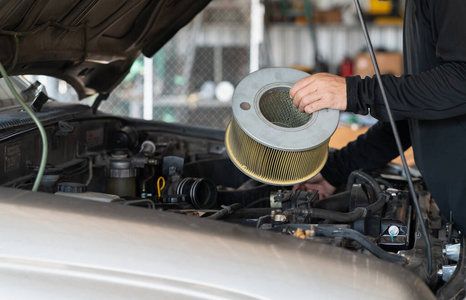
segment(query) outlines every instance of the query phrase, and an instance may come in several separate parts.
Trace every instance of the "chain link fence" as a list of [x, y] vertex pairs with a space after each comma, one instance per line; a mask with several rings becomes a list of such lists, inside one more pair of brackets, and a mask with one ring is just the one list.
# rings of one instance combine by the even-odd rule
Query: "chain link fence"
[[[224, 129], [232, 117], [231, 100], [233, 89], [249, 72], [250, 40], [250, 22], [251, 0], [213, 0], [197, 17], [181, 30], [151, 59], [138, 58], [128, 75], [118, 88], [114, 90], [108, 99], [102, 103], [99, 109], [104, 112], [140, 118], [144, 116], [144, 88], [148, 88], [152, 95], [152, 118], [156, 120], [221, 129]], [[152, 74], [145, 74], [144, 68], [152, 68]], [[145, 86], [149, 80], [152, 86]]]
[[[141, 56], [134, 63], [129, 73], [124, 80], [98, 108], [102, 111], [109, 114], [157, 120], [218, 129], [225, 129], [232, 117], [231, 98], [235, 86], [254, 69], [275, 66], [293, 67], [310, 72], [315, 68], [317, 56], [322, 59], [323, 65], [327, 65], [331, 73], [337, 73], [342, 61], [348, 53], [357, 54], [364, 43], [360, 28], [343, 18], [341, 23], [315, 22], [316, 35], [312, 38], [310, 26], [307, 19], [303, 19], [303, 9], [308, 0], [213, 0], [210, 4], [182, 29], [161, 49], [150, 59]], [[400, 51], [402, 45], [401, 26], [373, 26], [369, 28], [377, 47], [391, 51]], [[72, 88], [63, 81], [40, 76], [39, 80], [45, 84], [50, 96], [61, 101], [72, 102], [77, 101], [77, 97]], [[350, 0], [312, 0], [313, 9], [325, 11], [332, 7], [339, 7], [343, 15], [352, 8]], [[257, 14], [257, 7], [261, 2], [265, 10]], [[355, 21], [354, 11], [350, 16]], [[263, 28], [257, 32], [258, 26]]]

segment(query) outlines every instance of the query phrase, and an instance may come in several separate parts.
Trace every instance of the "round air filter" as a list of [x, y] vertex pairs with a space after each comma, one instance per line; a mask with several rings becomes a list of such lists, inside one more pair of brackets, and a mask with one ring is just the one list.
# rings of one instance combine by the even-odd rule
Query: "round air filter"
[[310, 114], [303, 113], [293, 106], [292, 101], [289, 96], [289, 91], [295, 82], [310, 75], [304, 72], [288, 68], [267, 68], [251, 73], [240, 82], [236, 88], [233, 96], [232, 103], [234, 117], [226, 129], [225, 143], [229, 155], [234, 164], [249, 177], [268, 184], [277, 185], [291, 185], [305, 181], [316, 175], [322, 168], [327, 160], [328, 152], [328, 143], [338, 124], [339, 118], [339, 111], [326, 109]]

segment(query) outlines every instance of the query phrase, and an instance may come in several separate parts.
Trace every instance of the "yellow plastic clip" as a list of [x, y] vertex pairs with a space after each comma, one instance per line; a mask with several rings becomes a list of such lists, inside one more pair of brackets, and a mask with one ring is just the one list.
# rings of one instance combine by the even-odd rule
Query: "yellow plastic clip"
[[161, 192], [165, 186], [165, 179], [163, 177], [159, 177], [157, 181], [157, 187], [158, 197], [161, 198]]

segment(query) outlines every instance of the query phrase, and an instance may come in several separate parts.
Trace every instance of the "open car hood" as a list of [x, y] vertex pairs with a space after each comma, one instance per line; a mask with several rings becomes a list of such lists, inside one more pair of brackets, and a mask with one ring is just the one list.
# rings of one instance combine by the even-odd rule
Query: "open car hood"
[[75, 88], [81, 99], [95, 93], [108, 94], [122, 81], [134, 61], [141, 53], [149, 57], [153, 55], [181, 28], [185, 25], [211, 1], [208, 0], [58, 0], [0, 0], [0, 60], [11, 75], [32, 74], [47, 75], [65, 80]]

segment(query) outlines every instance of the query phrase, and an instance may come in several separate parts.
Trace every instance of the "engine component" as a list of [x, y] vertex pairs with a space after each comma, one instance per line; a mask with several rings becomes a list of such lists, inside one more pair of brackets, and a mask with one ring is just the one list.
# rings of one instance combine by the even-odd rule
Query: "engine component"
[[187, 196], [187, 200], [197, 209], [205, 209], [212, 208], [216, 204], [217, 192], [216, 186], [213, 182], [208, 179], [204, 178], [185, 178], [180, 181], [177, 187], [176, 192], [178, 194]]
[[295, 208], [289, 209], [285, 212], [292, 214], [297, 214], [313, 218], [326, 219], [333, 220], [339, 222], [351, 222], [357, 220], [366, 218], [368, 215], [379, 212], [383, 208], [387, 201], [388, 197], [387, 193], [380, 193], [376, 202], [366, 207], [359, 207], [352, 211], [347, 213], [338, 212], [315, 208]]
[[113, 148], [121, 148], [119, 149], [133, 148], [137, 146], [138, 142], [138, 132], [134, 128], [129, 126], [125, 126], [115, 133], [112, 140], [113, 146]]
[[444, 253], [446, 257], [450, 260], [458, 262], [459, 260], [460, 253], [461, 249], [461, 245], [459, 244], [448, 244], [446, 245], [445, 246]]
[[308, 208], [312, 206], [319, 200], [319, 196], [318, 191], [308, 192], [304, 192], [299, 190], [293, 191], [286, 191], [278, 190], [278, 193], [273, 197], [273, 201], [270, 202], [270, 206], [274, 208], [288, 209], [293, 208], [303, 207]]
[[242, 205], [238, 203], [236, 203], [229, 206], [222, 206], [222, 209], [211, 215], [205, 218], [210, 219], [221, 219], [225, 216], [230, 214], [234, 211], [237, 210], [242, 207]]
[[101, 202], [106, 202], [108, 203], [120, 199], [119, 196], [110, 194], [103, 193], [91, 192], [87, 191], [87, 187], [85, 184], [70, 182], [62, 182], [57, 184], [57, 192], [54, 194], [65, 196]]
[[167, 177], [172, 176], [176, 174], [183, 175], [184, 158], [182, 157], [171, 155], [172, 156], [167, 156], [163, 157], [162, 168], [162, 174]]
[[411, 223], [411, 217], [412, 213], [409, 204], [409, 194], [400, 191], [391, 193], [391, 199], [387, 203], [384, 214], [381, 220], [380, 226], [381, 234], [377, 240], [377, 244], [386, 250], [392, 250], [397, 251], [406, 249], [409, 247], [410, 235], [410, 230], [409, 226]]
[[446, 282], [450, 280], [450, 279], [454, 273], [457, 267], [456, 265], [443, 265], [441, 271], [438, 272], [438, 273], [442, 278], [442, 280]]
[[[356, 170], [351, 173], [348, 179], [347, 188], [347, 190], [350, 190], [353, 185], [356, 184], [363, 184], [367, 187], [369, 192], [367, 194], [369, 202], [368, 204], [372, 203], [376, 201], [377, 194], [378, 194], [382, 191], [378, 182], [373, 178], [371, 176], [360, 170]], [[358, 205], [358, 203], [353, 203], [353, 205]]]
[[385, 251], [378, 247], [368, 238], [362, 234], [357, 231], [351, 229], [345, 228], [330, 228], [320, 226], [316, 226], [315, 228], [317, 235], [321, 235], [329, 237], [343, 237], [351, 239], [356, 241], [373, 254], [378, 257], [384, 260], [398, 264], [406, 264], [406, 259], [401, 256], [394, 255]]
[[137, 169], [133, 167], [132, 161], [124, 155], [119, 155], [113, 154], [112, 158], [109, 162], [108, 166], [105, 170], [106, 177], [107, 183], [107, 193], [114, 194], [121, 196], [130, 196], [134, 197], [136, 194], [136, 181]]
[[270, 196], [271, 191], [276, 191], [276, 187], [268, 185], [252, 180], [236, 167], [229, 158], [225, 157], [226, 158], [202, 160], [185, 164], [183, 172], [185, 177], [202, 178], [210, 179], [217, 187], [217, 205], [228, 205], [239, 203], [246, 207], [252, 207], [251, 203], [257, 203], [259, 207], [267, 205], [268, 200]]
[[156, 150], [156, 146], [153, 141], [147, 140], [141, 144], [140, 154], [141, 153], [145, 156], [149, 157], [153, 156]]
[[[465, 265], [466, 259], [466, 252], [463, 248], [466, 242], [466, 239], [463, 235], [461, 238], [461, 248], [458, 259], [458, 263], [455, 269], [451, 274], [450, 279], [438, 290], [437, 295], [437, 299], [443, 300], [450, 299], [459, 299], [464, 296], [464, 284], [466, 276], [466, 269]], [[443, 278], [444, 276], [444, 271], [453, 271], [453, 265], [449, 268], [446, 266], [442, 266], [442, 269], [438, 270], [438, 275]], [[446, 267], [451, 270], [445, 270]]]
[[289, 90], [295, 82], [309, 75], [301, 71], [287, 68], [268, 68], [251, 73], [240, 82], [235, 91], [232, 104], [234, 117], [228, 126], [226, 131], [225, 140], [228, 154], [235, 165], [247, 175], [259, 181], [274, 185], [290, 185], [305, 181], [316, 175], [325, 164], [328, 154], [328, 143], [338, 124], [339, 111], [326, 109], [309, 115], [300, 111], [294, 107], [289, 95]]
[[[46, 167], [44, 171], [44, 174], [41, 181], [41, 185], [46, 188], [53, 188], [57, 182], [60, 178], [63, 172], [63, 169], [59, 168], [52, 168]], [[36, 171], [34, 172], [38, 171], [38, 168], [33, 170]]]
[[58, 184], [57, 185], [57, 189], [56, 187], [57, 192], [62, 193], [83, 193], [87, 192], [87, 187], [85, 184], [72, 182], [62, 182]]

